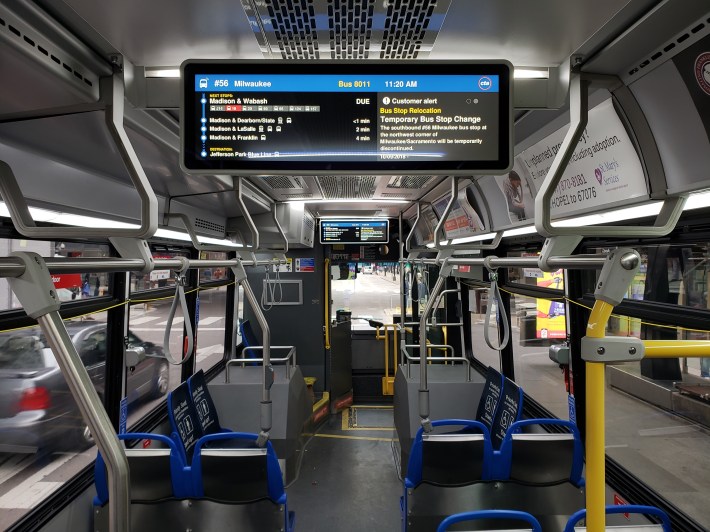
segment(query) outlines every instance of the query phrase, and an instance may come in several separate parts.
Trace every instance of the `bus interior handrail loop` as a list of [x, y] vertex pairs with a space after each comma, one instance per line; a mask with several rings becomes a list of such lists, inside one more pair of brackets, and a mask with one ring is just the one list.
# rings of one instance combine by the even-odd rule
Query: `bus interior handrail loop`
[[404, 250], [408, 253], [429, 252], [433, 251], [430, 249], [425, 247], [421, 247], [413, 248], [410, 243], [415, 234], [416, 229], [421, 221], [421, 202], [419, 200], [416, 204], [416, 215], [415, 220], [410, 229], [404, 244]]
[[[258, 250], [260, 241], [258, 229], [251, 216], [243, 200], [244, 178], [241, 176], [236, 176], [236, 195], [237, 203], [241, 211], [243, 217], [249, 228], [251, 235], [251, 247], [252, 253], [256, 250]], [[245, 249], [248, 243], [244, 242]], [[255, 255], [252, 260], [256, 261]]]
[[[510, 332], [507, 315], [498, 285], [498, 276], [497, 269], [490, 265], [490, 259], [494, 258], [493, 255], [485, 258], [484, 264], [488, 270], [489, 274], [490, 284], [488, 291], [488, 300], [484, 324], [484, 339], [488, 347], [496, 351], [500, 351], [508, 345], [510, 337]], [[493, 303], [495, 303], [497, 314], [497, 320], [498, 325], [497, 329], [499, 337], [499, 344], [495, 346], [491, 339], [489, 330], [491, 317], [493, 313]], [[500, 338], [500, 329], [501, 325], [503, 334], [502, 341]]]
[[664, 237], [674, 229], [682, 213], [687, 199], [687, 194], [665, 198], [661, 209], [652, 226], [595, 226], [553, 227], [551, 220], [551, 200], [584, 130], [588, 122], [588, 93], [590, 84], [597, 79], [602, 79], [608, 84], [608, 77], [572, 71], [570, 75], [570, 126], [535, 198], [535, 208], [534, 212], [535, 228], [539, 234], [548, 237], [572, 235], [586, 237], [618, 237], [629, 236], [637, 238], [646, 237]]
[[101, 94], [106, 104], [105, 111], [105, 121], [112, 138], [140, 199], [141, 207], [141, 218], [139, 227], [121, 228], [89, 227], [37, 227], [13, 171], [7, 163], [0, 161], [0, 193], [8, 208], [12, 222], [16, 230], [25, 237], [41, 239], [64, 239], [94, 237], [106, 238], [111, 236], [143, 239], [152, 237], [158, 229], [158, 201], [123, 126], [124, 112], [124, 83], [121, 74], [117, 72], [111, 77], [101, 79]]
[[276, 210], [277, 204], [274, 202], [272, 206], [271, 214], [276, 228], [283, 242], [282, 248], [275, 249], [275, 251], [280, 252], [284, 254], [288, 253], [289, 248], [289, 244], [288, 239], [278, 219]]
[[[438, 222], [434, 232], [434, 249], [438, 249], [442, 246], [440, 238], [441, 233], [445, 231], [445, 225], [450, 213], [453, 208], [454, 204], [458, 202], [458, 188], [459, 178], [455, 176], [450, 177], [451, 183], [451, 197], [444, 210]], [[443, 237], [446, 237], [445, 233]], [[448, 245], [451, 242], [447, 242]]]
[[[186, 300], [184, 288], [187, 283], [187, 279], [185, 273], [190, 267], [189, 261], [184, 257], [179, 256], [175, 258], [181, 262], [181, 267], [175, 270], [176, 274], [175, 295], [173, 299], [167, 319], [166, 329], [164, 334], [163, 349], [166, 358], [169, 363], [173, 365], [181, 365], [186, 363], [192, 355], [194, 346], [194, 338], [192, 325]], [[170, 350], [170, 337], [172, 329], [172, 325], [178, 305], [181, 307], [187, 343], [184, 353], [179, 362]]]

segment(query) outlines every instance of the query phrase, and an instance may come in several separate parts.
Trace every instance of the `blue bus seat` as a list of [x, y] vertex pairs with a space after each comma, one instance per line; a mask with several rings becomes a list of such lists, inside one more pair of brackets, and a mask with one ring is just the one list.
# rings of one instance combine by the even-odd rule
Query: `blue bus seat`
[[412, 444], [405, 483], [407, 488], [414, 488], [423, 482], [439, 485], [462, 485], [477, 481], [490, 479], [490, 469], [493, 455], [488, 430], [483, 423], [474, 420], [449, 419], [432, 421], [432, 427], [462, 426], [466, 432], [459, 432], [443, 434], [424, 434], [423, 427], [419, 429]]
[[[498, 467], [496, 477], [501, 480], [509, 480], [526, 484], [545, 485], [569, 482], [576, 487], [581, 487], [585, 484], [582, 475], [584, 456], [580, 434], [575, 424], [569, 421], [556, 419], [527, 419], [513, 423], [506, 435], [497, 457]], [[522, 429], [534, 425], [552, 425], [566, 429], [565, 433], [521, 433]]]
[[[639, 505], [612, 505], [605, 508], [605, 514], [626, 514], [633, 513], [653, 516], [661, 522], [657, 525], [651, 525], [647, 528], [661, 530], [664, 532], [672, 532], [672, 524], [668, 515], [660, 509], [655, 507]], [[564, 530], [564, 532], [586, 531], [586, 527], [574, 527], [578, 522], [586, 517], [586, 508], [578, 511], [570, 517]], [[614, 530], [618, 528], [620, 532], [630, 527], [627, 524], [619, 527], [607, 525], [605, 527], [606, 530]]]
[[[493, 452], [487, 427], [479, 421], [458, 419], [432, 421], [433, 432], [424, 434], [423, 427], [419, 429], [412, 444], [405, 481], [403, 496], [400, 501], [402, 516], [403, 530], [433, 530], [438, 523], [448, 515], [470, 509], [470, 492], [481, 484], [492, 484], [487, 482], [491, 477]], [[461, 431], [442, 433], [441, 429], [452, 426], [464, 427]]]
[[[191, 468], [193, 485], [193, 492], [196, 497], [227, 504], [250, 505], [262, 506], [257, 512], [260, 518], [253, 523], [240, 523], [240, 530], [251, 530], [258, 531], [270, 529], [270, 525], [289, 531], [293, 530], [296, 515], [288, 510], [281, 469], [271, 442], [267, 441], [265, 448], [256, 447], [257, 433], [226, 432], [207, 435], [199, 439], [195, 445]], [[275, 508], [262, 508], [265, 500], [269, 501]], [[245, 447], [235, 447], [232, 442], [245, 442]], [[225, 441], [230, 442], [228, 447], [219, 447]]]
[[[542, 528], [539, 522], [530, 514], [525, 512], [506, 510], [483, 510], [479, 511], [464, 512], [452, 515], [443, 520], [437, 529], [437, 532], [446, 532], [450, 526], [461, 522], [477, 520], [482, 521], [496, 520], [515, 521], [520, 521], [524, 522], [531, 527], [533, 532], [542, 532]], [[487, 527], [494, 525], [485, 523], [480, 523], [486, 530], [491, 529]], [[505, 528], [509, 532], [513, 532], [517, 529]], [[525, 528], [516, 530], [527, 531], [531, 529], [527, 527]], [[503, 525], [507, 527], [512, 525]]]
[[[191, 489], [188, 469], [174, 441], [165, 435], [145, 433], [126, 433], [117, 435], [120, 440], [144, 439], [158, 441], [167, 447], [161, 448], [129, 448], [125, 450], [130, 472], [130, 501], [135, 502], [156, 502], [174, 498], [180, 499], [189, 496]], [[94, 506], [104, 506], [108, 501], [109, 497], [106, 466], [100, 451], [96, 459], [94, 469], [95, 483], [97, 494], [94, 500]]]

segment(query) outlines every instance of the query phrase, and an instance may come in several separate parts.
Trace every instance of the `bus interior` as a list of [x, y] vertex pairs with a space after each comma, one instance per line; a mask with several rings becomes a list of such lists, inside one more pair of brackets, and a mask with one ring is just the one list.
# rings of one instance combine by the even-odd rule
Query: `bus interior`
[[710, 50], [710, 4], [701, 0], [272, 0], [208, 1], [2, 0], [0, 9], [0, 528], [13, 531], [246, 530], [354, 532], [380, 530], [710, 531]]

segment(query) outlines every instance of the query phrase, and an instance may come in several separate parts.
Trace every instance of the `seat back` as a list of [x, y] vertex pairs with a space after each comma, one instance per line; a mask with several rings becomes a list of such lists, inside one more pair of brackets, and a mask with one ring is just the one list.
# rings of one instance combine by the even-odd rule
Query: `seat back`
[[490, 429], [491, 441], [494, 450], [499, 449], [511, 425], [521, 418], [523, 406], [523, 393], [522, 389], [509, 379], [505, 377], [497, 409]]
[[[533, 532], [542, 532], [542, 528], [539, 522], [531, 514], [524, 512], [508, 510], [481, 510], [461, 513], [452, 515], [443, 520], [437, 529], [437, 532], [446, 532], [453, 525], [457, 523], [476, 520], [480, 521], [503, 520], [507, 521], [511, 520], [515, 521], [524, 522], [527, 526], [526, 528], [514, 529], [521, 532], [531, 530], [531, 526]], [[507, 532], [516, 532], [512, 529], [507, 529]], [[492, 524], [487, 526], [493, 526]]]
[[[582, 477], [583, 459], [583, 447], [578, 429], [572, 422], [558, 419], [529, 419], [513, 423], [502, 444], [499, 458], [501, 479], [542, 486], [570, 482], [579, 488], [584, 484]], [[565, 433], [521, 433], [522, 428], [535, 425], [552, 425], [565, 428]]]
[[210, 393], [205, 379], [203, 369], [200, 370], [188, 378], [187, 382], [190, 393], [200, 425], [203, 434], [211, 434], [223, 431], [219, 421], [218, 414]]
[[502, 392], [504, 381], [503, 376], [496, 370], [493, 367], [489, 366], [486, 372], [486, 379], [480, 400], [477, 409], [476, 420], [482, 423], [491, 431], [500, 400], [500, 396]]
[[461, 486], [490, 478], [490, 468], [493, 455], [488, 430], [483, 423], [472, 420], [451, 419], [432, 421], [432, 427], [458, 426], [463, 427], [465, 432], [424, 434], [421, 427], [417, 433], [411, 448], [405, 484], [407, 488], [414, 488], [423, 482], [441, 486]]
[[171, 426], [171, 436], [176, 443], [184, 462], [188, 464], [191, 463], [194, 447], [198, 440], [204, 435], [201, 423], [193, 402], [187, 381], [168, 393], [167, 399], [168, 415]]
[[254, 447], [258, 436], [252, 433], [227, 432], [203, 436], [195, 445], [192, 467], [193, 490], [196, 496], [232, 503], [248, 503], [267, 498], [277, 504], [286, 504], [286, 498], [280, 466], [271, 442], [267, 441], [265, 448]]
[[[672, 524], [668, 515], [660, 509], [655, 507], [640, 505], [614, 505], [605, 507], [605, 514], [629, 514], [629, 513], [649, 515], [654, 517], [661, 522], [656, 525], [649, 525], [631, 526], [627, 525], [619, 526], [605, 526], [605, 530], [614, 530], [618, 529], [623, 532], [649, 531], [660, 530], [664, 532], [672, 532]], [[586, 527], [575, 527], [578, 522], [586, 517], [586, 509], [581, 509], [570, 517], [563, 532], [586, 532]]]
[[[147, 439], [159, 441], [167, 446], [163, 448], [129, 448], [125, 450], [130, 472], [130, 501], [135, 502], [155, 502], [173, 498], [183, 498], [189, 495], [189, 483], [184, 463], [176, 445], [171, 439], [163, 435], [144, 433], [125, 433], [117, 436], [122, 440]], [[109, 499], [106, 465], [100, 451], [95, 462], [95, 482], [97, 494], [94, 503], [99, 506], [103, 506]]]
[[[249, 320], [245, 320], [240, 323], [240, 330], [242, 338], [242, 343], [246, 346], [258, 346], [262, 343], [258, 340]], [[258, 358], [253, 354], [249, 355], [253, 358]]]

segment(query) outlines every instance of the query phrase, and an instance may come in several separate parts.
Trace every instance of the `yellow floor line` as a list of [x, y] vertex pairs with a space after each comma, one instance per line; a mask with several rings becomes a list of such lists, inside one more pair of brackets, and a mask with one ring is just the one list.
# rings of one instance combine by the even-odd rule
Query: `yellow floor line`
[[351, 409], [347, 408], [342, 410], [341, 423], [341, 429], [344, 431], [350, 430], [350, 414], [349, 416], [350, 410]]
[[342, 435], [330, 434], [315, 434], [312, 436], [317, 437], [339, 439], [360, 440], [373, 441], [381, 441], [390, 442], [394, 441], [393, 438], [379, 438], [375, 437], [355, 436]]

